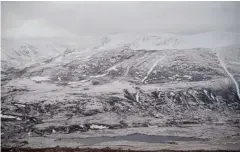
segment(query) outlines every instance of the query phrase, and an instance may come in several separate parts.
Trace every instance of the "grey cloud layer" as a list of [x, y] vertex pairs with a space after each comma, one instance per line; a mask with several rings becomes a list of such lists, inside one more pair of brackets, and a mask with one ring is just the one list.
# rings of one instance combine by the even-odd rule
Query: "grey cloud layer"
[[[22, 36], [31, 36], [34, 32], [34, 36], [49, 36], [61, 33], [65, 34], [67, 33], [75, 35], [90, 34], [107, 34], [115, 32], [162, 32], [185, 33], [204, 32], [213, 30], [232, 31], [239, 31], [240, 22], [238, 18], [240, 3], [238, 2], [2, 2], [2, 30], [3, 36], [14, 36], [14, 34]], [[32, 30], [27, 30], [32, 27]], [[48, 33], [43, 35], [42, 33]]]

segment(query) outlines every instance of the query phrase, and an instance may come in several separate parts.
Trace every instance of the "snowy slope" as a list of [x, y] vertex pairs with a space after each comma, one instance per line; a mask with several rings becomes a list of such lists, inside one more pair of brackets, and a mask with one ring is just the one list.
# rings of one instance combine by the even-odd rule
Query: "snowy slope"
[[[32, 134], [37, 137], [42, 137], [46, 135], [55, 135], [76, 134], [93, 130], [118, 129], [127, 129], [135, 127], [166, 126], [178, 125], [182, 123], [190, 124], [219, 123], [239, 123], [239, 115], [240, 103], [238, 95], [239, 81], [239, 47], [237, 39], [239, 35], [233, 35], [229, 33], [206, 33], [198, 35], [178, 36], [170, 34], [121, 34], [106, 36], [98, 41], [92, 41], [81, 48], [71, 49], [65, 46], [60, 45], [54, 50], [51, 44], [51, 52], [46, 52], [46, 42], [37, 47], [24, 47], [10, 54], [14, 58], [22, 60], [26, 67], [17, 70], [4, 73], [4, 78], [8, 79], [2, 85], [2, 115], [5, 121], [2, 128], [4, 134], [3, 139], [7, 141], [12, 138], [28, 137]], [[31, 61], [33, 58], [34, 64], [27, 66], [26, 61]], [[40, 46], [44, 46], [42, 51], [37, 51]], [[2, 62], [10, 63], [6, 57]], [[17, 76], [9, 79], [9, 74]], [[37, 57], [42, 56], [44, 60]], [[8, 136], [14, 134], [14, 137]]]

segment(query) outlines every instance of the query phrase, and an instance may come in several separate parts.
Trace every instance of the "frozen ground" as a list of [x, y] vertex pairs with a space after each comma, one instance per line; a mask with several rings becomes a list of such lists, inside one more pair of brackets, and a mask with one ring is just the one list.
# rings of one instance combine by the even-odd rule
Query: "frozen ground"
[[[2, 122], [1, 129], [2, 145], [6, 147], [22, 146], [27, 147], [53, 147], [57, 145], [71, 147], [110, 147], [115, 148], [120, 147], [128, 149], [184, 149], [239, 149], [240, 130], [239, 125], [240, 120], [239, 112], [240, 108], [239, 91], [240, 73], [239, 65], [240, 49], [236, 39], [239, 35], [232, 36], [231, 33], [206, 33], [201, 35], [185, 36], [176, 36], [168, 34], [160, 35], [153, 34], [143, 35], [132, 35], [124, 39], [124, 35], [119, 34], [105, 37], [92, 46], [76, 47], [69, 48], [69, 44], [61, 50], [57, 49], [58, 53], [51, 52], [52, 56], [45, 55], [32, 43], [34, 50], [28, 48], [25, 44], [11, 54], [2, 58], [1, 95], [1, 114]], [[42, 42], [40, 46], [47, 46]], [[12, 41], [8, 41], [9, 47]], [[7, 47], [2, 50], [6, 52]], [[18, 66], [14, 66], [16, 61]]]

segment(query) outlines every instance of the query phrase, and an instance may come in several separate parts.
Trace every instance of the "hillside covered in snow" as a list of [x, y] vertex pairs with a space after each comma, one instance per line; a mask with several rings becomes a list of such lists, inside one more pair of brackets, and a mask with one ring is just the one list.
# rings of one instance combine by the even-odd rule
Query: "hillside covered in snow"
[[[11, 145], [13, 140], [23, 139], [28, 141], [28, 146], [40, 146], [33, 143], [45, 137], [48, 141], [54, 139], [56, 143], [61, 143], [61, 140], [72, 140], [75, 136], [88, 137], [92, 132], [98, 136], [105, 131], [111, 136], [109, 132], [114, 132], [128, 130], [131, 134], [136, 132], [135, 128], [155, 128], [155, 132], [159, 128], [169, 126], [222, 123], [227, 124], [239, 124], [240, 99], [239, 95], [240, 73], [240, 34], [213, 32], [193, 35], [151, 34], [119, 34], [111, 35], [98, 39], [90, 39], [93, 41], [83, 44], [82, 40], [74, 40], [74, 46], [71, 42], [37, 41], [4, 41], [2, 45], [2, 56], [1, 61], [2, 67], [2, 109], [1, 113], [2, 119], [2, 139], [6, 145]], [[216, 135], [202, 136], [197, 133], [196, 137], [213, 141]], [[218, 145], [223, 141], [223, 137], [218, 140]], [[232, 130], [232, 134], [237, 133]]]

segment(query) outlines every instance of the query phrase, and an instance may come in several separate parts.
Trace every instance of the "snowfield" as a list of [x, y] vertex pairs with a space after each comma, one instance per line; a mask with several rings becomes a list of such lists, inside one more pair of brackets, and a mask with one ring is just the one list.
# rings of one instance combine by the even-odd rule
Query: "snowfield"
[[[9, 40], [3, 41], [2, 49], [1, 68], [2, 73], [1, 77], [2, 101], [1, 115], [2, 121], [2, 144], [7, 147], [16, 146], [22, 144], [27, 147], [71, 146], [92, 147], [122, 147], [136, 149], [147, 147], [151, 149], [198, 149], [202, 147], [209, 149], [240, 149], [239, 145], [240, 99], [239, 89], [240, 79], [240, 39], [240, 33], [221, 33], [213, 32], [193, 35], [151, 34], [120, 34], [110, 35], [84, 44], [81, 39], [72, 41], [34, 40]], [[158, 144], [149, 142], [150, 139], [155, 140], [160, 140]]]

